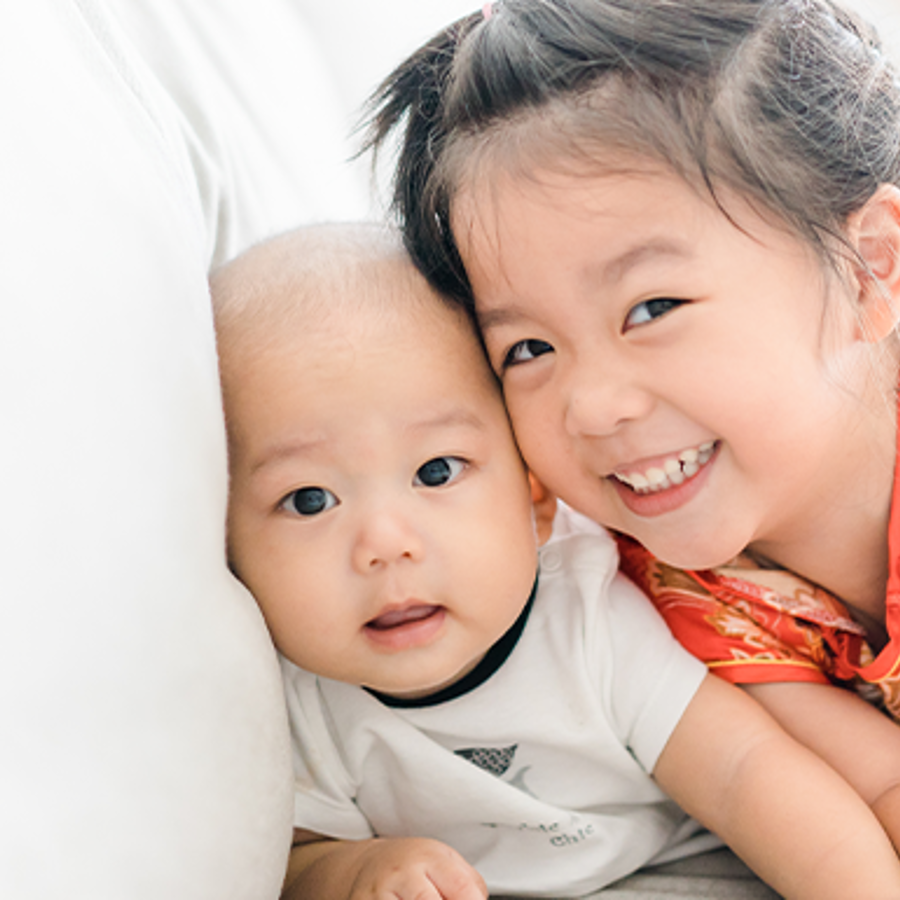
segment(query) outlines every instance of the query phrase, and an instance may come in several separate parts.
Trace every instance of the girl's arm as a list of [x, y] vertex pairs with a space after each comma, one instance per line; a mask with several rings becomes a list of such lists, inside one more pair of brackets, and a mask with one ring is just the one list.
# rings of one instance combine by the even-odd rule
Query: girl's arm
[[436, 840], [411, 838], [373, 839], [354, 841], [333, 840], [312, 832], [296, 829], [281, 900], [346, 900], [387, 896], [403, 900], [430, 898], [445, 900], [486, 900], [487, 891], [481, 876], [452, 848]]
[[852, 692], [832, 685], [804, 683], [773, 683], [743, 686], [745, 691], [765, 707], [786, 731], [824, 760], [850, 783], [875, 812], [896, 848], [900, 853], [900, 726]]
[[709, 674], [701, 686], [663, 750], [653, 774], [659, 783], [685, 810], [721, 837], [754, 871], [788, 900], [844, 900], [848, 897], [900, 898], [900, 862], [880, 824], [858, 793], [832, 767], [785, 732], [765, 710], [739, 689]]

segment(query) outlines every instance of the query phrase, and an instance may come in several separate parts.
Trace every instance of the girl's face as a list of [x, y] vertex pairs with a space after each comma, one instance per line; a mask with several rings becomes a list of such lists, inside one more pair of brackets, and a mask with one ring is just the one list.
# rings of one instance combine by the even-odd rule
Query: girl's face
[[492, 366], [500, 377], [521, 450], [533, 472], [561, 498], [596, 521], [634, 536], [666, 562], [689, 569], [723, 564], [750, 545], [777, 560], [779, 548], [822, 532], [850, 508], [884, 507], [883, 477], [872, 472], [871, 406], [864, 397], [871, 361], [847, 287], [827, 273], [806, 245], [772, 225], [735, 198], [728, 198], [728, 217], [678, 177], [658, 167], [602, 175], [556, 169], [518, 177], [502, 173], [497, 166], [487, 178], [457, 196], [452, 223], [470, 280]]

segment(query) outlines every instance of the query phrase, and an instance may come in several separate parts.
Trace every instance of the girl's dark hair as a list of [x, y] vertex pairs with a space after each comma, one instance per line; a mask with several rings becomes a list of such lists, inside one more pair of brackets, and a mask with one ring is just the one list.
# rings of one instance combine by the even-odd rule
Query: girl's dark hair
[[367, 147], [378, 151], [394, 133], [400, 137], [392, 203], [414, 261], [436, 288], [470, 305], [470, 288], [450, 227], [450, 206], [462, 182], [485, 153], [548, 152], [559, 158], [587, 156], [598, 148], [625, 150], [658, 159], [717, 198], [715, 186], [727, 186], [776, 216], [830, 260], [848, 216], [867, 202], [880, 184], [900, 182], [900, 86], [873, 30], [829, 0], [500, 0], [488, 18], [480, 12], [456, 21], [407, 59], [382, 84], [371, 100]]

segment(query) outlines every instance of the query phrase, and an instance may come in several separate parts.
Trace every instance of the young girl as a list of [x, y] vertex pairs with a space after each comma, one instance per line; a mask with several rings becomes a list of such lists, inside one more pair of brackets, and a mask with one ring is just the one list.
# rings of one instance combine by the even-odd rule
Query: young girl
[[900, 848], [900, 502], [895, 480], [900, 262], [900, 87], [871, 30], [827, 0], [505, 0], [448, 27], [395, 71], [377, 95], [372, 145], [403, 125], [394, 199], [411, 252], [432, 283], [474, 308], [526, 461], [547, 488], [590, 517], [620, 533], [624, 569], [654, 597], [676, 635], [720, 676], [747, 687], [787, 728], [842, 772], [868, 801]]

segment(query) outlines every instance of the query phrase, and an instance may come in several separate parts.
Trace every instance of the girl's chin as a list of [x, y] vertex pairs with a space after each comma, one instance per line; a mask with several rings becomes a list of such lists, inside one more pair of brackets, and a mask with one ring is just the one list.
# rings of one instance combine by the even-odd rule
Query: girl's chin
[[641, 543], [660, 561], [674, 568], [688, 570], [701, 570], [712, 569], [729, 564], [747, 548], [738, 542], [727, 542], [719, 540], [710, 545], [709, 535], [704, 535], [704, 539], [695, 541], [680, 539], [676, 541], [662, 541], [658, 539], [646, 539], [640, 535], [633, 536]]

